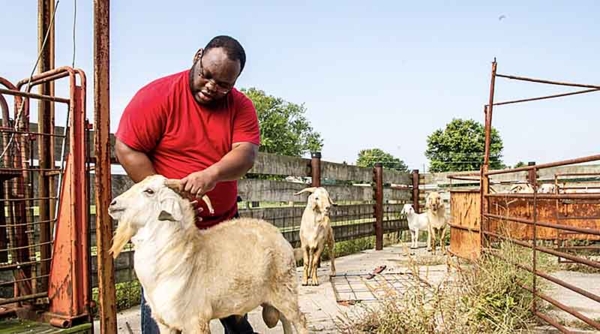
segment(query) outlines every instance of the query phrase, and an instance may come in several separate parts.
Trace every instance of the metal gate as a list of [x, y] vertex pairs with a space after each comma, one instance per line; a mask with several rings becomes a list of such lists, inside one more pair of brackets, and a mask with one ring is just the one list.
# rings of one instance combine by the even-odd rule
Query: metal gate
[[[77, 323], [90, 321], [89, 252], [89, 183], [86, 165], [87, 151], [85, 108], [86, 79], [84, 72], [68, 67], [63, 67], [26, 78], [14, 84], [0, 77], [0, 107], [2, 114], [2, 124], [0, 128], [2, 144], [0, 164], [0, 210], [4, 211], [0, 218], [0, 304], [4, 309], [4, 315], [14, 315], [47, 322], [60, 327], [69, 327]], [[61, 79], [69, 97], [56, 97], [48, 87]], [[31, 109], [36, 104], [39, 110], [37, 124], [31, 121]], [[32, 88], [44, 85], [44, 94], [31, 93]], [[55, 111], [64, 108], [64, 113], [55, 120]]]
[[[489, 103], [485, 107], [485, 126], [486, 138], [484, 163], [481, 170], [481, 222], [480, 235], [482, 252], [495, 256], [499, 256], [493, 249], [500, 240], [532, 250], [532, 260], [530, 265], [519, 264], [507, 258], [502, 259], [532, 274], [532, 285], [528, 286], [518, 283], [533, 294], [532, 312], [541, 319], [564, 332], [570, 331], [554, 317], [543, 312], [540, 305], [543, 300], [558, 310], [564, 311], [595, 329], [600, 330], [600, 323], [594, 319], [554, 296], [539, 292], [539, 280], [544, 279], [573, 292], [596, 303], [600, 303], [600, 296], [591, 292], [591, 286], [579, 286], [542, 271], [538, 265], [538, 254], [549, 255], [600, 270], [599, 257], [591, 258], [583, 256], [581, 246], [565, 246], [564, 243], [576, 241], [596, 245], [592, 247], [586, 246], [588, 251], [597, 249], [600, 238], [600, 193], [575, 191], [563, 184], [572, 181], [565, 178], [569, 175], [554, 175], [553, 179], [540, 180], [538, 174], [550, 168], [571, 165], [600, 160], [600, 155], [596, 155], [569, 160], [529, 166], [506, 170], [489, 171], [492, 112], [495, 106], [554, 98], [599, 91], [600, 86], [559, 82], [497, 74], [497, 62], [493, 60]], [[519, 100], [494, 103], [494, 90], [496, 78], [500, 78], [564, 86], [583, 87], [588, 89], [561, 94]], [[520, 172], [526, 172], [526, 183], [531, 186], [532, 191], [524, 193], [490, 193], [491, 176]], [[551, 194], [538, 191], [543, 182], [554, 183], [555, 189]], [[600, 305], [595, 304], [596, 310]]]

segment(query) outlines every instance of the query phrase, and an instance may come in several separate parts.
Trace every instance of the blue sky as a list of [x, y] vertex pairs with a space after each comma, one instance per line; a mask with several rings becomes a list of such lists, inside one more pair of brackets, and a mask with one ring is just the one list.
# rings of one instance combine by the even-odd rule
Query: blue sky
[[[229, 34], [239, 39], [246, 49], [248, 61], [237, 87], [256, 87], [293, 103], [304, 103], [312, 125], [324, 138], [323, 160], [354, 163], [360, 149], [378, 147], [402, 159], [412, 168], [427, 169], [426, 137], [455, 118], [471, 118], [483, 122], [482, 109], [488, 98], [491, 61], [497, 57], [499, 73], [600, 85], [600, 72], [597, 66], [600, 3], [595, 1], [566, 2], [522, 1], [483, 2], [479, 1], [373, 1], [307, 1], [288, 4], [282, 1], [229, 1], [225, 2], [130, 0], [111, 2], [111, 131], [115, 130], [123, 108], [138, 89], [151, 80], [189, 67], [195, 51], [216, 34]], [[598, 153], [599, 92], [572, 97], [496, 108], [494, 123], [504, 141], [504, 161], [511, 165], [520, 160], [546, 162]], [[0, 75], [14, 82], [29, 76], [37, 58], [37, 1], [4, 1], [0, 15], [1, 31]], [[88, 78], [88, 116], [93, 120], [93, 1], [77, 0], [75, 66], [85, 70]], [[72, 65], [74, 0], [60, 0], [56, 20], [56, 66]], [[498, 79], [495, 101], [570, 91], [568, 87], [558, 87]]]

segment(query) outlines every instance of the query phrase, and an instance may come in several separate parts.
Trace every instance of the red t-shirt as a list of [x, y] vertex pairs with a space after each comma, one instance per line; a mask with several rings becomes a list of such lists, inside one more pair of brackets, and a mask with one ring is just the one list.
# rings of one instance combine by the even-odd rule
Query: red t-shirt
[[[189, 84], [189, 69], [155, 80], [139, 90], [125, 109], [121, 117], [115, 137], [133, 149], [146, 152], [153, 163], [156, 172], [168, 178], [182, 178], [192, 173], [206, 168], [217, 162], [232, 149], [232, 144], [238, 142], [249, 142], [260, 145], [259, 125], [255, 108], [251, 100], [238, 90], [233, 89], [217, 109], [208, 109], [198, 104], [193, 98]], [[204, 209], [201, 215], [203, 221], [197, 222], [198, 228], [206, 228], [233, 217], [237, 211], [237, 181], [219, 182], [214, 189], [207, 193], [215, 210], [214, 215], [210, 215], [203, 201], [197, 201]]]

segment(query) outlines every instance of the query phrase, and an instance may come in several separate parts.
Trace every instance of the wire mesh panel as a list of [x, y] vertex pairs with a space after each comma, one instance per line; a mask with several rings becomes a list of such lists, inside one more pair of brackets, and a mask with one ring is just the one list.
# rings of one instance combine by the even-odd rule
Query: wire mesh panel
[[[0, 207], [4, 212], [0, 221], [0, 305], [6, 305], [5, 310], [13, 311], [23, 307], [35, 306], [36, 310], [48, 311], [48, 320], [69, 327], [75, 319], [85, 318], [89, 304], [87, 258], [88, 241], [84, 232], [87, 228], [89, 200], [86, 189], [87, 181], [85, 139], [85, 76], [82, 71], [66, 67], [62, 67], [24, 79], [14, 85], [5, 79], [0, 78], [0, 105], [2, 120], [0, 128]], [[68, 98], [32, 93], [35, 86], [48, 84], [66, 78], [63, 86], [56, 85], [57, 91], [64, 90]], [[37, 115], [31, 112], [38, 109]]]

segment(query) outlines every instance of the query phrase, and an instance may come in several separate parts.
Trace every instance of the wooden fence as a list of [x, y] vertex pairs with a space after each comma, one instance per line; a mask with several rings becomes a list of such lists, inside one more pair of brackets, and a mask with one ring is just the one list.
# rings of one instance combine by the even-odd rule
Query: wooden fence
[[[241, 217], [252, 217], [265, 219], [279, 228], [287, 240], [295, 247], [299, 247], [299, 230], [302, 212], [306, 204], [308, 194], [294, 195], [298, 191], [310, 186], [324, 186], [328, 191], [332, 199], [338, 205], [333, 207], [330, 214], [336, 241], [339, 242], [371, 236], [376, 236], [376, 249], [383, 248], [383, 234], [408, 230], [406, 218], [400, 214], [403, 204], [407, 202], [414, 203], [413, 190], [419, 188], [413, 186], [413, 180], [419, 180], [409, 173], [385, 169], [380, 166], [369, 168], [324, 161], [319, 153], [313, 153], [311, 158], [300, 158], [264, 153], [259, 153], [255, 164], [245, 177], [238, 182], [238, 194], [242, 200], [239, 204], [239, 212]], [[116, 260], [116, 282], [126, 282], [135, 278], [132, 268], [133, 264], [133, 255], [131, 251], [125, 251]], [[112, 195], [116, 196], [130, 187], [133, 182], [125, 175], [112, 175]], [[95, 217], [92, 210], [90, 229], [92, 250], [95, 246]], [[97, 286], [96, 256], [92, 258], [93, 287]], [[92, 173], [91, 187], [91, 199], [94, 195]]]

